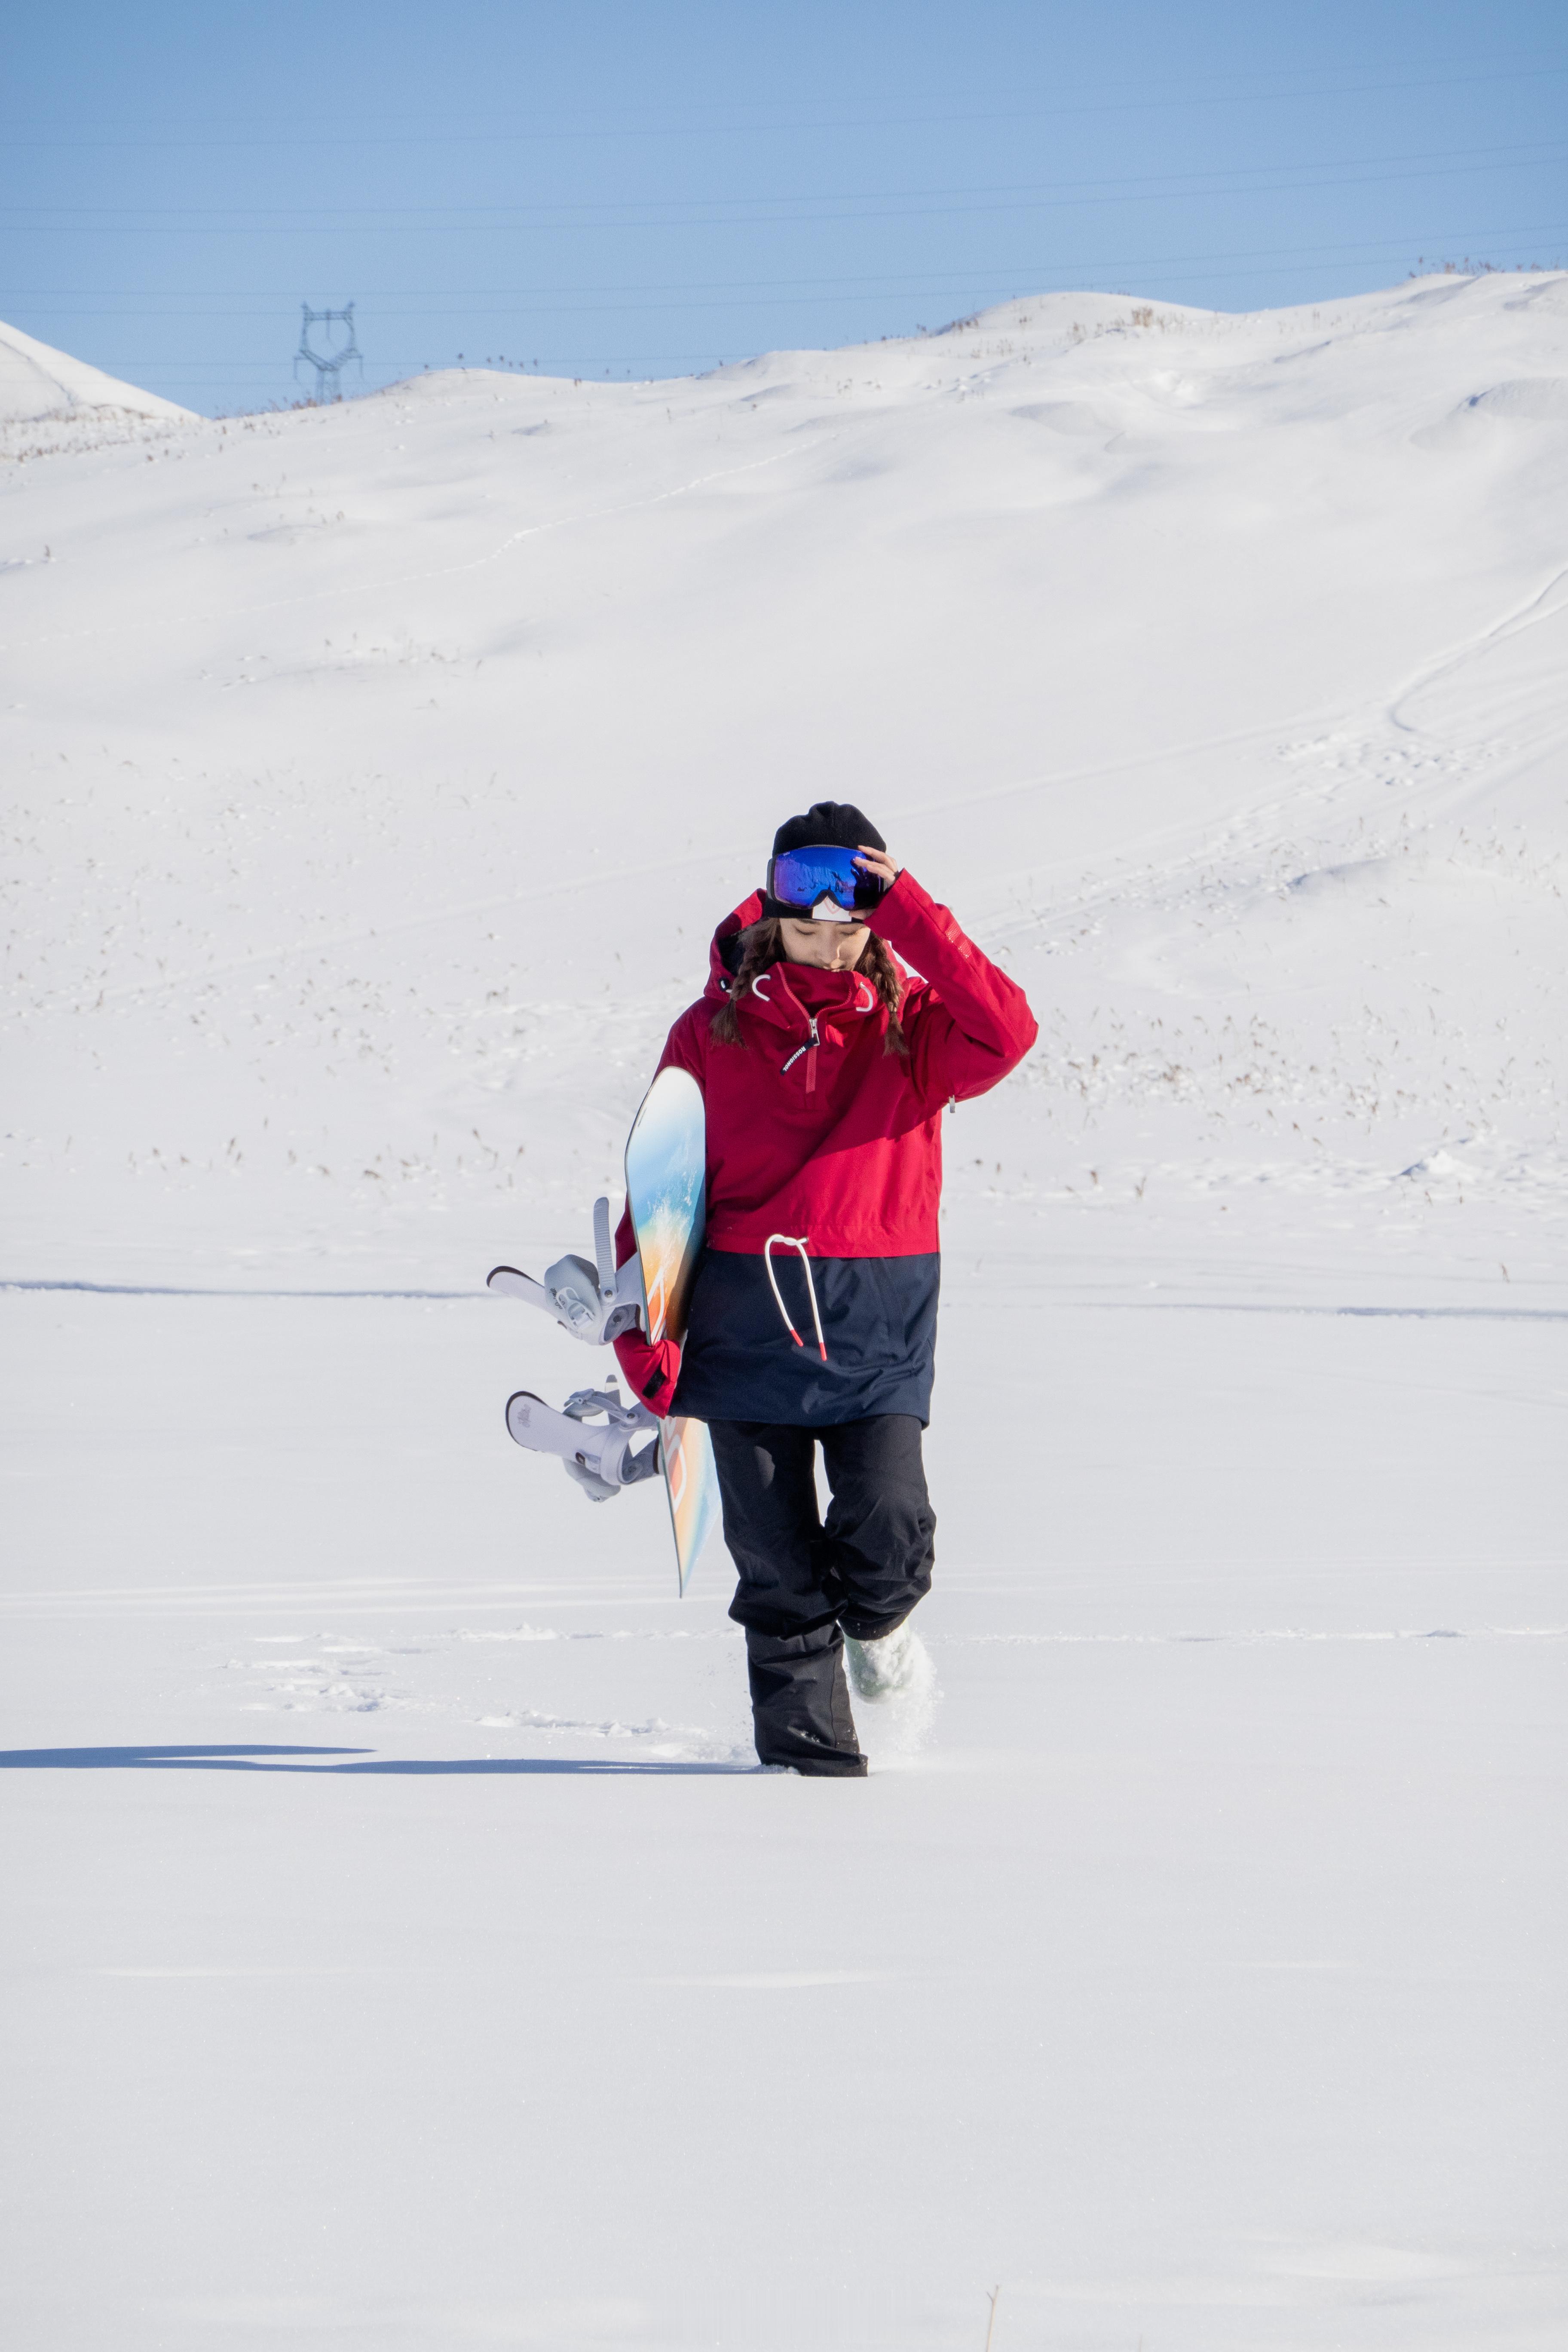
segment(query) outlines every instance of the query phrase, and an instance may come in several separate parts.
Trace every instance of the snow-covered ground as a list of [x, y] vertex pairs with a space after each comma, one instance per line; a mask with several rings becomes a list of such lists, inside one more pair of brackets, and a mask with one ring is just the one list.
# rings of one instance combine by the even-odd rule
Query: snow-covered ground
[[[448, 373], [331, 411], [188, 420], [5, 330], [54, 394], [0, 392], [8, 1032], [3, 1175], [5, 1478], [5, 2339], [28, 2352], [465, 2345], [979, 2351], [999, 2280], [993, 2352], [1556, 2351], [1568, 2335], [1568, 2085], [1563, 2067], [1567, 1299], [1562, 1049], [1568, 1021], [1568, 277], [1429, 280], [1327, 308], [1236, 318], [1080, 294], [1021, 302], [921, 341], [773, 356], [695, 382], [612, 387]], [[574, 1386], [593, 1362], [527, 1310], [476, 1294], [487, 1266], [579, 1247], [660, 1038], [784, 813], [851, 796], [1030, 992], [1043, 1036], [1014, 1080], [949, 1122], [948, 1259], [931, 1458], [940, 1583], [921, 1615], [943, 1694], [929, 1741], [903, 1749], [867, 1714], [871, 1780], [826, 1785], [754, 1774], [721, 1551], [677, 1602], [656, 1495], [595, 1508], [501, 1431], [508, 1390]]]

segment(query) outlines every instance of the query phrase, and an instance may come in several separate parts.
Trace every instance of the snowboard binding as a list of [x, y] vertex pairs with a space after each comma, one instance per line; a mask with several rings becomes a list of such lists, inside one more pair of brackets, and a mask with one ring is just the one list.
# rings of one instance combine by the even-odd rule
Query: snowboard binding
[[635, 1255], [617, 1270], [615, 1264], [607, 1198], [600, 1197], [594, 1205], [595, 1262], [570, 1253], [547, 1268], [542, 1283], [511, 1266], [495, 1266], [486, 1279], [491, 1291], [521, 1297], [546, 1313], [574, 1337], [592, 1346], [607, 1343], [644, 1320], [645, 1304], [639, 1260]]
[[[636, 1253], [617, 1269], [608, 1198], [594, 1202], [592, 1257], [570, 1253], [548, 1267], [542, 1281], [509, 1265], [491, 1269], [487, 1287], [533, 1306], [584, 1345], [604, 1345], [640, 1327], [650, 1341], [684, 1339], [689, 1299], [703, 1244], [706, 1207], [705, 1108], [701, 1088], [690, 1071], [671, 1064], [658, 1070], [638, 1108], [626, 1147], [626, 1210]], [[626, 1404], [613, 1380], [608, 1386], [578, 1390], [559, 1412], [531, 1391], [519, 1390], [508, 1402], [505, 1423], [512, 1441], [531, 1451], [556, 1456], [589, 1498], [602, 1502], [629, 1485], [658, 1482], [665, 1490], [680, 1592], [684, 1592], [694, 1563], [720, 1520], [720, 1495], [710, 1439], [704, 1422], [678, 1411], [656, 1417], [639, 1399]]]
[[[659, 1469], [658, 1420], [642, 1403], [624, 1404], [617, 1383], [613, 1379], [607, 1388], [574, 1391], [559, 1412], [531, 1391], [515, 1391], [505, 1407], [508, 1433], [525, 1449], [555, 1454], [570, 1475], [594, 1501], [608, 1499], [625, 1487], [656, 1476]], [[641, 1452], [635, 1451], [637, 1440], [650, 1431], [654, 1436]]]

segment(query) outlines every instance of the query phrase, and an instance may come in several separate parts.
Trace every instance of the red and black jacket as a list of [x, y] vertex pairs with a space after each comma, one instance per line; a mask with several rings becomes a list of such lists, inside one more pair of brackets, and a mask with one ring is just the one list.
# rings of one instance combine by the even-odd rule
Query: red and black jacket
[[[763, 913], [758, 895], [733, 910], [715, 933], [707, 989], [672, 1027], [659, 1065], [687, 1068], [704, 1092], [707, 1133], [707, 1236], [679, 1367], [673, 1349], [649, 1349], [638, 1333], [616, 1343], [624, 1370], [655, 1409], [717, 1419], [829, 1424], [879, 1412], [929, 1413], [938, 1284], [942, 1108], [991, 1088], [1023, 1059], [1037, 1032], [1025, 996], [904, 870], [868, 920], [906, 965], [900, 1018], [907, 1053], [887, 1053], [888, 1011], [866, 978], [781, 961], [756, 977], [736, 1006], [743, 1044], [728, 1045], [712, 1035], [712, 1015], [732, 989], [740, 933]], [[771, 1282], [763, 1253], [780, 1234], [803, 1244], [822, 1328], [823, 1360], [800, 1251], [775, 1252]], [[623, 1219], [616, 1247], [622, 1260], [632, 1253], [629, 1221]]]

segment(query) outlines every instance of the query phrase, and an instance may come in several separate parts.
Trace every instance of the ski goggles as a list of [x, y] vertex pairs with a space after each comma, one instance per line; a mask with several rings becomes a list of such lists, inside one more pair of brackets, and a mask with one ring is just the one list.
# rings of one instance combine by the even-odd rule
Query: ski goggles
[[799, 919], [843, 922], [876, 908], [889, 887], [881, 878], [855, 866], [856, 851], [835, 845], [807, 845], [770, 858], [767, 869], [766, 889], [769, 899]]

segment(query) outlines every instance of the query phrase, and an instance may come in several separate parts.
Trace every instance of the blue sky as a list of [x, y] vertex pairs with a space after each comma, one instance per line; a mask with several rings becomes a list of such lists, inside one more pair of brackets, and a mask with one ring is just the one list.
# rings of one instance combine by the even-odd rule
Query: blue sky
[[0, 111], [0, 318], [194, 408], [226, 412], [300, 396], [291, 366], [301, 305], [356, 302], [365, 389], [459, 357], [614, 378], [681, 373], [771, 347], [832, 344], [932, 327], [1016, 293], [1090, 286], [1239, 310], [1393, 284], [1418, 260], [1568, 261], [1568, 9], [1553, 5], [921, 5], [918, 0], [714, 5], [363, 5], [81, 4], [12, 18]]

